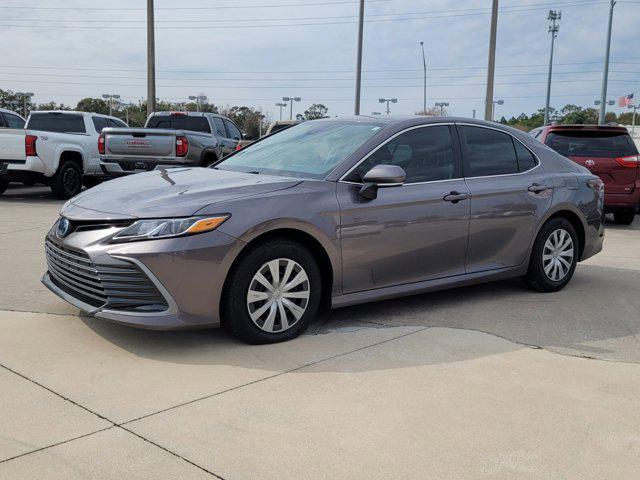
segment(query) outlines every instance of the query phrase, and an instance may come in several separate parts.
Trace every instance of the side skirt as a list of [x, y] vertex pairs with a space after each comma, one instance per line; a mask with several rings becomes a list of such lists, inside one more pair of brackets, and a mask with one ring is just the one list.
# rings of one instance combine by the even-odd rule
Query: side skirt
[[525, 275], [527, 271], [527, 263], [516, 267], [512, 267], [436, 279], [358, 292], [337, 296], [332, 298], [332, 308], [337, 308], [375, 301], [385, 300], [458, 287], [493, 281]]

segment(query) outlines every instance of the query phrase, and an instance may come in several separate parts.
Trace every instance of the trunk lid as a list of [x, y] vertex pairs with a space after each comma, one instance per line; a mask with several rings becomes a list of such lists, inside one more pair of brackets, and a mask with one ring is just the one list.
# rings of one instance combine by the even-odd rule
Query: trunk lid
[[105, 155], [107, 158], [112, 157], [139, 157], [143, 158], [147, 157], [156, 159], [161, 158], [175, 158], [175, 152], [176, 136], [184, 135], [182, 132], [162, 129], [150, 129], [136, 128], [132, 129], [118, 128], [105, 128], [102, 133], [105, 137]]
[[[545, 143], [555, 151], [588, 169], [593, 173], [601, 178], [604, 183], [606, 193], [617, 194], [630, 194], [634, 192], [638, 170], [637, 159], [638, 151], [626, 129], [614, 128], [591, 127], [582, 129], [552, 130], [545, 139]], [[632, 161], [635, 156], [637, 161]]]

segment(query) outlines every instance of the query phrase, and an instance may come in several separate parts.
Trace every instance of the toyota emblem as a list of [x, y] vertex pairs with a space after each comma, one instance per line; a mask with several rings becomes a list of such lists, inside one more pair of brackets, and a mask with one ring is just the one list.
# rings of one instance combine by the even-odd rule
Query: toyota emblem
[[56, 229], [56, 235], [60, 238], [64, 238], [70, 233], [71, 229], [71, 223], [68, 219], [63, 217], [58, 222]]
[[585, 162], [586, 165], [590, 167], [594, 166], [595, 165], [595, 161], [591, 159], [587, 159]]

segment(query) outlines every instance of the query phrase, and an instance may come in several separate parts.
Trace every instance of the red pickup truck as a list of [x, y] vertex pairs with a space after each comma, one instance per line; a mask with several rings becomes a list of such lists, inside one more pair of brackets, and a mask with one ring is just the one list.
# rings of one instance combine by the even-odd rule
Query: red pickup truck
[[640, 206], [640, 175], [638, 150], [626, 127], [603, 125], [549, 125], [531, 130], [531, 135], [562, 155], [585, 167], [602, 179], [605, 187], [605, 212], [613, 213], [615, 222], [619, 224], [631, 224]]

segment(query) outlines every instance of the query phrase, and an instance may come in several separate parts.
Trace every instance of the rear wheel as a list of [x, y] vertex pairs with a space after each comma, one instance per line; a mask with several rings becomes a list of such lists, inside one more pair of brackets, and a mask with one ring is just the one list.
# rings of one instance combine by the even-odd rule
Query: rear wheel
[[0, 195], [5, 192], [8, 187], [9, 183], [7, 180], [1, 179], [0, 180]]
[[554, 218], [546, 223], [539, 232], [533, 247], [528, 272], [523, 280], [532, 289], [543, 292], [552, 292], [557, 291], [565, 287], [572, 277], [575, 270], [578, 258], [578, 241], [575, 229], [571, 223], [565, 218]]
[[82, 185], [86, 188], [92, 188], [99, 184], [100, 180], [96, 177], [88, 176], [84, 176], [82, 179]]
[[622, 210], [614, 211], [614, 223], [622, 225], [629, 225], [634, 222], [635, 215], [635, 211], [632, 209], [626, 209]]
[[257, 344], [280, 342], [294, 338], [302, 333], [314, 319], [319, 307], [321, 296], [321, 277], [319, 269], [312, 254], [304, 246], [292, 241], [283, 239], [263, 243], [255, 247], [236, 264], [228, 278], [223, 301], [223, 323], [236, 337], [248, 343]]
[[52, 179], [51, 188], [52, 192], [60, 199], [68, 199], [76, 195], [81, 191], [82, 185], [81, 181], [82, 171], [76, 162], [69, 160], [67, 160], [62, 162]]

